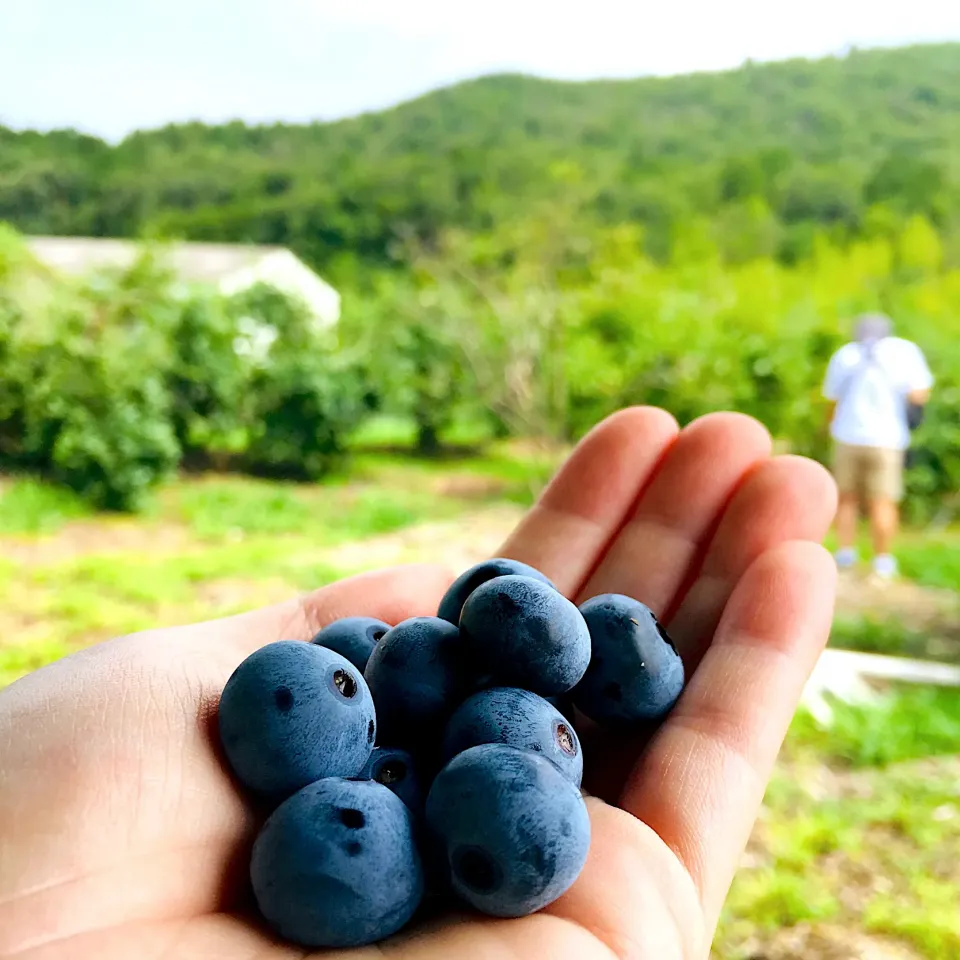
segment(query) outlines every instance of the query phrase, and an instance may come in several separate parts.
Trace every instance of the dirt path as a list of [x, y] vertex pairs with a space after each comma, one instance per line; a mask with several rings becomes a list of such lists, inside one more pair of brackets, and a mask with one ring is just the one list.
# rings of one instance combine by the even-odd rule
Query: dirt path
[[[924, 956], [905, 945], [889, 939], [868, 935], [848, 927], [824, 924], [816, 925], [800, 924], [774, 934], [765, 942], [749, 946], [749, 960], [925, 960]], [[715, 953], [714, 960], [727, 960]]]
[[179, 553], [189, 548], [190, 536], [188, 529], [169, 523], [145, 523], [141, 520], [126, 517], [75, 521], [68, 524], [55, 534], [44, 536], [17, 535], [0, 538], [0, 553], [5, 559], [27, 566], [40, 566], [85, 556], [106, 556], [127, 553]]
[[[326, 559], [334, 568], [352, 571], [412, 562], [437, 562], [459, 571], [495, 553], [524, 511], [512, 503], [478, 507], [453, 520], [415, 525], [392, 533], [348, 543], [312, 554], [312, 559]], [[0, 556], [26, 566], [35, 566], [87, 555], [114, 555], [126, 553], [181, 554], [197, 546], [186, 529], [169, 523], [143, 523], [131, 518], [73, 522], [51, 537], [7, 537], [0, 539]], [[960, 640], [960, 597], [953, 591], [927, 589], [908, 582], [876, 583], [868, 578], [844, 575], [839, 582], [837, 612], [842, 616], [898, 621], [918, 632], [941, 633], [949, 641]]]
[[874, 619], [897, 619], [916, 632], [945, 632], [949, 638], [960, 638], [960, 595], [953, 591], [927, 588], [908, 581], [883, 582], [867, 577], [843, 574], [838, 581], [837, 612], [850, 616], [864, 616]]
[[523, 514], [521, 507], [509, 505], [500, 505], [475, 510], [464, 516], [448, 521], [415, 525], [396, 532], [345, 544], [330, 550], [329, 557], [334, 566], [352, 570], [413, 562], [433, 562], [445, 565], [458, 572], [485, 558], [496, 555], [501, 544]]
[[[348, 544], [330, 551], [330, 561], [347, 569], [421, 561], [437, 562], [459, 570], [494, 554], [524, 512], [518, 507], [502, 505], [497, 507], [477, 509], [468, 516], [445, 522], [419, 525], [393, 533]], [[840, 615], [851, 617], [864, 616], [879, 620], [891, 619], [902, 622], [918, 632], [948, 630], [952, 633], [960, 633], [960, 598], [953, 591], [925, 588], [909, 582], [879, 583], [866, 577], [843, 575], [838, 585], [837, 610]]]

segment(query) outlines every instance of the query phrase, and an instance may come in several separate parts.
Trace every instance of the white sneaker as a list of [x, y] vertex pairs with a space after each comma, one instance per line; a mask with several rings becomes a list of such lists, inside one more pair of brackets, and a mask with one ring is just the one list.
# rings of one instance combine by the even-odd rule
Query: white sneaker
[[898, 566], [895, 557], [889, 554], [883, 554], [875, 557], [873, 561], [873, 571], [876, 576], [884, 580], [890, 580], [896, 578], [898, 571]]
[[851, 547], [839, 548], [835, 553], [835, 560], [839, 569], [843, 570], [850, 569], [855, 566], [858, 561], [858, 555], [856, 549]]

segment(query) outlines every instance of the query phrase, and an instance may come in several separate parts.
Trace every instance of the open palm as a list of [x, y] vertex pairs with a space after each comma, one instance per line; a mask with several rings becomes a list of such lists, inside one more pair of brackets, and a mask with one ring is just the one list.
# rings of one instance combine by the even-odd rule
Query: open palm
[[[719, 910], [759, 807], [767, 778], [803, 685], [827, 637], [833, 606], [834, 564], [818, 545], [835, 510], [833, 484], [820, 467], [797, 457], [770, 457], [770, 438], [757, 422], [734, 414], [710, 415], [680, 431], [667, 413], [641, 407], [619, 412], [584, 439], [501, 551], [538, 567], [577, 601], [602, 592], [622, 592], [643, 600], [664, 618], [687, 664], [689, 685], [669, 719], [648, 742], [587, 731], [585, 753], [593, 832], [588, 864], [572, 889], [543, 913], [520, 920], [490, 920], [463, 914], [414, 929], [376, 947], [328, 954], [354, 958], [511, 958], [663, 960], [706, 957]], [[307, 638], [336, 617], [363, 613], [390, 621], [433, 613], [451, 575], [440, 568], [417, 566], [383, 571], [334, 584], [298, 601], [223, 620], [125, 637], [72, 656], [16, 683], [0, 695], [0, 956], [26, 960], [161, 960], [274, 960], [308, 955], [276, 941], [251, 919], [245, 861], [262, 814], [240, 796], [218, 753], [214, 723], [218, 695], [231, 671], [254, 648], [277, 639]]]

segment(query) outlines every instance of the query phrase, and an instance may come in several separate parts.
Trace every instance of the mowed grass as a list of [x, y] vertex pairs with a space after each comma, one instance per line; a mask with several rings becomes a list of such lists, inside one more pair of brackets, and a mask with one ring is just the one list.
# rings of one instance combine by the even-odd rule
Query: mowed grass
[[70, 507], [70, 497], [56, 488], [30, 480], [15, 481], [0, 493], [0, 686], [83, 645], [133, 631], [231, 614], [317, 587], [365, 568], [363, 560], [340, 561], [336, 547], [418, 524], [447, 521], [478, 507], [502, 502], [529, 503], [551, 469], [546, 460], [494, 451], [490, 454], [440, 462], [419, 462], [401, 454], [359, 453], [354, 459], [351, 473], [317, 485], [268, 482], [241, 476], [184, 477], [159, 491], [142, 517], [92, 516]]
[[822, 787], [823, 771], [819, 766], [808, 769], [780, 766], [769, 786], [762, 815], [754, 833], [746, 862], [737, 875], [727, 901], [715, 944], [715, 954], [725, 960], [745, 960], [749, 956], [763, 956], [757, 943], [773, 942], [792, 926], [821, 923], [898, 939], [928, 960], [952, 960], [960, 955], [960, 913], [957, 909], [960, 847], [960, 806], [957, 795], [958, 764], [921, 761], [885, 771], [868, 770], [830, 789]]
[[960, 531], [955, 527], [949, 529], [908, 531], [898, 552], [903, 576], [919, 585], [957, 591], [960, 587]]
[[69, 489], [30, 478], [20, 478], [9, 481], [0, 491], [0, 536], [7, 534], [41, 534], [53, 532], [68, 522], [89, 515], [90, 510], [83, 500]]
[[957, 892], [960, 887], [960, 701], [955, 692], [905, 688], [888, 691], [877, 705], [864, 708], [837, 704], [835, 725], [823, 730], [802, 709], [794, 720], [745, 858], [725, 906], [714, 949], [715, 957], [727, 960], [764, 956], [764, 948], [797, 924], [823, 924], [900, 940], [919, 956], [933, 960], [952, 960], [960, 955], [960, 912], [957, 908]]

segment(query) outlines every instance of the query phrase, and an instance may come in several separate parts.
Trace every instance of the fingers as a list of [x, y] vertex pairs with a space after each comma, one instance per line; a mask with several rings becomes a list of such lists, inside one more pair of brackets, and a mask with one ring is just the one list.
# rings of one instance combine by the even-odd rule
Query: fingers
[[662, 616], [694, 567], [703, 542], [709, 537], [722, 510], [747, 471], [770, 454], [771, 441], [768, 432], [756, 420], [736, 413], [709, 414], [685, 428], [664, 458], [629, 519], [582, 590], [580, 599], [608, 592], [623, 593], [641, 600]]
[[710, 641], [727, 602], [739, 579], [755, 559], [778, 544], [792, 540], [821, 541], [830, 526], [836, 507], [836, 487], [828, 472], [817, 463], [800, 457], [781, 456], [760, 464], [745, 480], [728, 505], [711, 540], [698, 576], [668, 624], [669, 633], [683, 655], [688, 671], [692, 672]]
[[652, 741], [628, 779], [620, 804], [656, 831], [682, 861], [697, 884], [708, 920], [715, 921], [759, 808], [770, 772], [806, 681], [826, 641], [832, 619], [836, 572], [832, 559], [820, 546], [794, 541], [777, 546], [754, 561], [735, 587], [719, 624], [715, 638], [671, 716]]
[[603, 421], [582, 440], [538, 501], [501, 548], [501, 554], [531, 564], [549, 576], [565, 594], [574, 596], [619, 528], [665, 452], [677, 436], [678, 428], [673, 418], [661, 409], [640, 407], [622, 410]]

